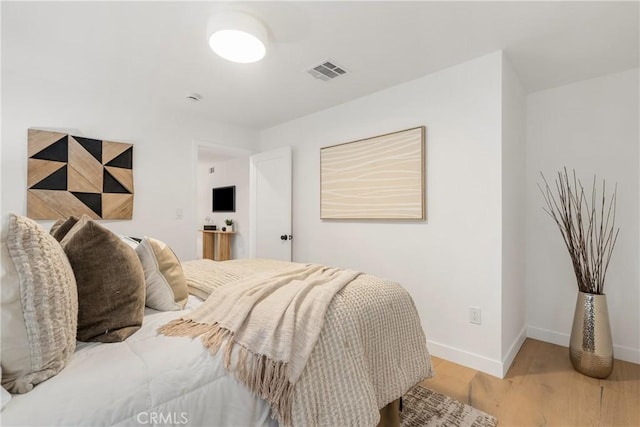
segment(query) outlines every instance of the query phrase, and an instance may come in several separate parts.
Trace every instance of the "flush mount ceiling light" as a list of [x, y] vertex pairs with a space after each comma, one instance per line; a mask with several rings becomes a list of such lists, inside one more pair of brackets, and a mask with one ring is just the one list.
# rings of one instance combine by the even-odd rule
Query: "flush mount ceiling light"
[[259, 20], [249, 15], [238, 12], [225, 12], [212, 17], [209, 21], [207, 29], [208, 40], [211, 48], [216, 54], [223, 58], [233, 62], [242, 63], [251, 63], [259, 61], [265, 56], [266, 50], [266, 45], [268, 37], [266, 28]]

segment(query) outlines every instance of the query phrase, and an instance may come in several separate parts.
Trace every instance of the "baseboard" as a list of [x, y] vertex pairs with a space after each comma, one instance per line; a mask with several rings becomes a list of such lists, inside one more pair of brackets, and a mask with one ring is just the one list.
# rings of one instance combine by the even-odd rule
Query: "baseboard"
[[[529, 326], [527, 329], [527, 337], [567, 347], [569, 346], [570, 336], [567, 334], [536, 327]], [[636, 349], [628, 347], [617, 345], [614, 344], [614, 358], [638, 364], [640, 364], [640, 349]]]
[[[429, 340], [427, 340], [427, 346], [431, 354], [435, 356], [461, 365], [469, 367], [500, 378], [504, 378], [526, 338], [530, 338], [566, 347], [569, 345], [569, 335], [545, 329], [529, 326], [523, 328], [516, 339], [511, 346], [502, 361], [489, 358], [457, 348]], [[618, 345], [614, 345], [614, 357], [617, 359], [640, 364], [640, 350]]]
[[517, 354], [525, 341], [527, 337], [527, 327], [525, 326], [521, 330], [516, 339], [511, 346], [503, 359], [502, 366], [502, 373], [501, 378], [505, 377]]
[[570, 346], [569, 345], [569, 335], [541, 328], [529, 326], [527, 328], [527, 337], [550, 343], [566, 347]]
[[427, 346], [431, 354], [437, 357], [465, 366], [481, 371], [499, 378], [503, 378], [503, 364], [498, 360], [492, 359], [456, 348], [429, 340], [427, 340]]

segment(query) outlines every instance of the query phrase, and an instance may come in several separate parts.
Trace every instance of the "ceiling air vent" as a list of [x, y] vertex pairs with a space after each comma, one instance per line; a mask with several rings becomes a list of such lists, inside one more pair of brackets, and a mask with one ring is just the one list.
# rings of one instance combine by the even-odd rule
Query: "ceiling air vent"
[[321, 64], [313, 67], [307, 70], [307, 72], [317, 79], [324, 81], [328, 81], [343, 75], [348, 72], [342, 67], [337, 65], [332, 61], [326, 61]]

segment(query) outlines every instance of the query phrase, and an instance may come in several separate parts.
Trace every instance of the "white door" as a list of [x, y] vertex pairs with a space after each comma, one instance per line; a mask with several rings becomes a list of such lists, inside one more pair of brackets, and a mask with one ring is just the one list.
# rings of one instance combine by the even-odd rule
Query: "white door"
[[266, 258], [291, 261], [291, 228], [292, 170], [290, 146], [261, 153], [251, 156], [250, 165], [250, 215], [251, 235], [250, 256], [258, 258]]

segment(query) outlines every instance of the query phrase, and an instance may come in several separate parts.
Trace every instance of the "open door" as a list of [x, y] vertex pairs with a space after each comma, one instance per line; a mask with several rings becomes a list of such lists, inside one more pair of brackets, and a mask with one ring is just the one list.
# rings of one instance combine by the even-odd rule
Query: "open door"
[[250, 216], [251, 234], [250, 257], [292, 261], [292, 212], [291, 208], [292, 194], [292, 174], [291, 151], [289, 146], [253, 155], [250, 160]]

